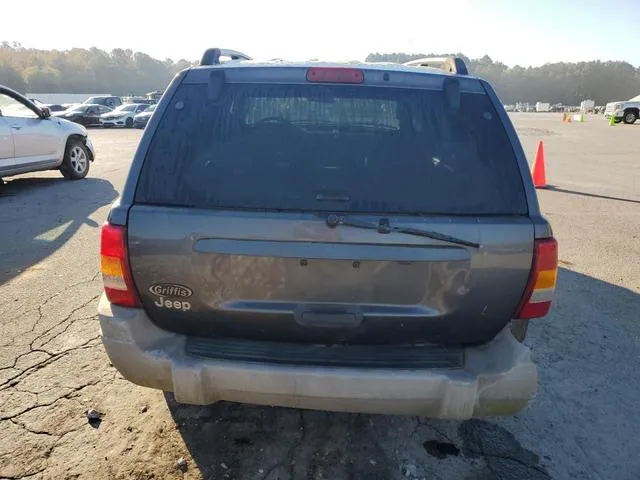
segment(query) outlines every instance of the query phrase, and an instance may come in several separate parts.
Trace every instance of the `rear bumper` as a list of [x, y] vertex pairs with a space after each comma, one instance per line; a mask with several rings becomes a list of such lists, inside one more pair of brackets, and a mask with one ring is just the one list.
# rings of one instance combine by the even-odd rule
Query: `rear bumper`
[[507, 327], [487, 345], [465, 349], [465, 368], [453, 370], [394, 370], [362, 368], [340, 368], [266, 364], [208, 359], [186, 355], [185, 349], [186, 337], [155, 327], [143, 310], [112, 306], [103, 295], [99, 307], [99, 317], [105, 349], [113, 364], [125, 378], [140, 385], [174, 392], [177, 402], [196, 404], [208, 404], [223, 400], [236, 402], [335, 411], [420, 415], [434, 418], [453, 419], [513, 414], [523, 409], [534, 395], [537, 384], [537, 370], [530, 357], [529, 349], [515, 340]]

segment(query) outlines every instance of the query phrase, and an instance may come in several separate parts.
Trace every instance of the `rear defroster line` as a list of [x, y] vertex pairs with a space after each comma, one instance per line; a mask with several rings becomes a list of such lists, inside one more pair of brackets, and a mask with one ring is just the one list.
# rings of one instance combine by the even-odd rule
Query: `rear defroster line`
[[480, 248], [481, 244], [437, 232], [407, 227], [392, 226], [387, 218], [381, 218], [377, 224], [373, 223], [355, 221], [339, 215], [332, 214], [327, 217], [326, 222], [329, 227], [334, 228], [338, 226], [346, 226], [371, 230], [375, 230], [382, 234], [386, 234], [395, 232], [425, 237], [458, 245], [474, 248]]

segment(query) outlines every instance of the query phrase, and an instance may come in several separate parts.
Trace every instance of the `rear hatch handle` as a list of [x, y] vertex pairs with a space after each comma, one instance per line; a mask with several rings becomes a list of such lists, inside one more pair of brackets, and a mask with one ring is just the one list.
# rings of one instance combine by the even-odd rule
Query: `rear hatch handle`
[[449, 243], [478, 249], [481, 245], [479, 243], [473, 242], [437, 232], [409, 227], [404, 227], [392, 226], [387, 218], [381, 218], [377, 224], [373, 223], [355, 221], [339, 215], [332, 214], [327, 217], [326, 222], [330, 228], [334, 228], [340, 225], [366, 229], [375, 230], [382, 234], [395, 232], [425, 237]]

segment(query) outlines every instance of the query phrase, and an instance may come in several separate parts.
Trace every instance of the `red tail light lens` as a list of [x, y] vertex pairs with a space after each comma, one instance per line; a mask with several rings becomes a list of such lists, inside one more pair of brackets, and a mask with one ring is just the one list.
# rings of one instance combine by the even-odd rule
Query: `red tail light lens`
[[364, 82], [364, 73], [361, 69], [345, 68], [313, 67], [308, 69], [306, 77], [308, 82], [333, 83], [343, 83], [360, 84]]
[[546, 315], [550, 308], [555, 289], [557, 277], [558, 253], [557, 241], [553, 238], [545, 239], [535, 240], [535, 244], [533, 266], [528, 283], [516, 316], [517, 319], [529, 319], [542, 317]]
[[136, 307], [140, 306], [140, 301], [132, 281], [128, 260], [126, 227], [118, 226], [107, 224], [103, 225], [101, 233], [101, 268], [105, 293], [110, 302], [117, 305], [129, 307]]

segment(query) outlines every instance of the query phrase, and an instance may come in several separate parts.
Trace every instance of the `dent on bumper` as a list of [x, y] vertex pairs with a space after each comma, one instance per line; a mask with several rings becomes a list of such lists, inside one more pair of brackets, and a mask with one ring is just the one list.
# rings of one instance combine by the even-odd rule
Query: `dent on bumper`
[[523, 409], [536, 392], [537, 370], [530, 357], [529, 349], [515, 340], [507, 327], [489, 344], [465, 350], [465, 368], [461, 370], [393, 370], [315, 367], [304, 367], [223, 361], [189, 356], [185, 353], [185, 336], [162, 330], [154, 325], [143, 310], [112, 306], [103, 295], [99, 307], [99, 317], [105, 349], [113, 364], [125, 378], [140, 385], [174, 392], [178, 402], [204, 405], [222, 400], [246, 403], [335, 411], [418, 415], [447, 419], [463, 419], [493, 415], [511, 415]]

